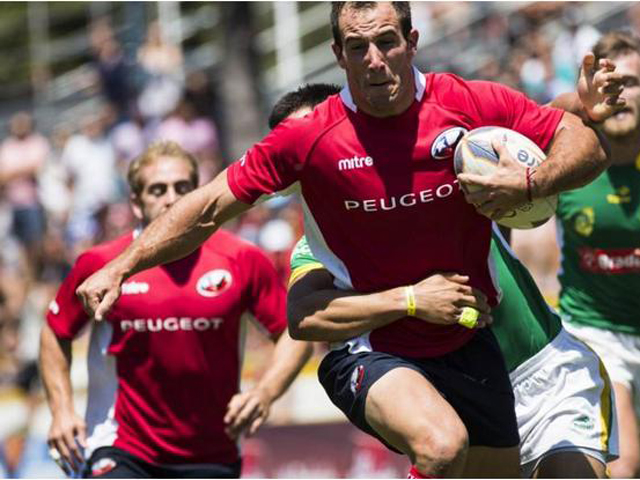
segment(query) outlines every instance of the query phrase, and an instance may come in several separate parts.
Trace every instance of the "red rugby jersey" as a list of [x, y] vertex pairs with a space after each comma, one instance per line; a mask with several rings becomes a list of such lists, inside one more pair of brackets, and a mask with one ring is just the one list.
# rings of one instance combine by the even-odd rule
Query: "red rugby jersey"
[[[281, 191], [298, 180], [304, 201], [306, 234], [313, 253], [333, 274], [339, 287], [371, 292], [414, 283], [436, 272], [456, 272], [470, 276], [472, 285], [483, 291], [495, 305], [496, 294], [487, 260], [490, 238], [490, 221], [465, 202], [453, 169], [453, 150], [464, 131], [487, 125], [507, 127], [524, 134], [545, 150], [564, 112], [536, 104], [521, 93], [495, 83], [463, 80], [451, 74], [422, 74], [415, 69], [416, 100], [405, 113], [389, 118], [375, 118], [357, 110], [347, 86], [339, 95], [332, 96], [304, 118], [285, 121], [228, 168], [228, 184], [235, 196], [243, 202], [254, 203], [261, 195]], [[406, 317], [351, 342], [352, 348], [377, 350], [415, 357], [437, 356], [455, 350], [467, 342], [476, 331], [457, 326], [439, 326]]]
[[[224, 434], [223, 419], [229, 399], [239, 390], [243, 333], [241, 315], [249, 310], [272, 337], [279, 335], [286, 327], [285, 290], [269, 260], [255, 247], [225, 231], [219, 231], [200, 248], [184, 259], [135, 274], [123, 284], [121, 296], [104, 322], [94, 324], [89, 355], [89, 394], [87, 411], [88, 443], [87, 456], [100, 446], [115, 446], [154, 464], [231, 463], [239, 458], [238, 446]], [[47, 316], [48, 323], [58, 337], [72, 340], [89, 320], [74, 292], [81, 282], [124, 250], [134, 237], [130, 234], [91, 249], [79, 257], [73, 269], [61, 286]]]

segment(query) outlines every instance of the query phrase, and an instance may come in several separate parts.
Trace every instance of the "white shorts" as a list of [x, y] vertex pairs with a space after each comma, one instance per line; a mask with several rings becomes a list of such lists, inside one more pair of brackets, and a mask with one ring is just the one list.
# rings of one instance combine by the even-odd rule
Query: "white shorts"
[[636, 413], [640, 418], [640, 336], [612, 331], [593, 327], [582, 326], [574, 323], [564, 323], [565, 328], [575, 336], [583, 341], [595, 351], [604, 363], [612, 382], [622, 384], [632, 392]]
[[553, 341], [537, 354], [522, 364], [510, 375], [516, 399], [516, 412], [521, 440], [521, 462], [523, 476], [529, 476], [543, 458], [560, 451], [580, 451], [605, 463], [618, 457], [618, 436], [613, 393], [605, 368], [595, 353], [584, 344], [562, 329]]

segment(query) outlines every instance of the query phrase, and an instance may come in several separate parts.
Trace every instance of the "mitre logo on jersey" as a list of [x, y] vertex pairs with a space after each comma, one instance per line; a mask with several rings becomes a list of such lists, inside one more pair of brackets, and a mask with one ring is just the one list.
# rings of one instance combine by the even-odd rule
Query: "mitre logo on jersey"
[[129, 282], [123, 283], [121, 287], [121, 291], [122, 295], [127, 295], [144, 294], [149, 292], [150, 288], [148, 283], [144, 282], [138, 282], [133, 281]]
[[366, 167], [370, 167], [374, 165], [374, 161], [372, 157], [368, 156], [359, 156], [355, 155], [355, 156], [338, 160], [338, 170], [342, 171], [347, 170], [359, 169]]
[[196, 289], [199, 294], [206, 297], [214, 297], [227, 290], [232, 285], [232, 276], [227, 270], [217, 269], [206, 273], [197, 281]]
[[460, 127], [455, 127], [448, 129], [438, 135], [432, 145], [431, 152], [432, 159], [440, 160], [450, 158], [453, 156], [455, 148], [457, 144], [467, 132], [467, 129]]

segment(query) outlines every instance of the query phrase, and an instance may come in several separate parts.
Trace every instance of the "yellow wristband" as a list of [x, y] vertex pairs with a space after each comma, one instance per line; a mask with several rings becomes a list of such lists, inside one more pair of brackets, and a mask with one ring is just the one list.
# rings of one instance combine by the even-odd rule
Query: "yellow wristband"
[[405, 287], [405, 293], [407, 309], [407, 316], [415, 316], [416, 312], [416, 303], [414, 289], [412, 285]]
[[458, 321], [459, 324], [467, 328], [474, 328], [477, 324], [480, 313], [478, 310], [472, 307], [464, 307]]

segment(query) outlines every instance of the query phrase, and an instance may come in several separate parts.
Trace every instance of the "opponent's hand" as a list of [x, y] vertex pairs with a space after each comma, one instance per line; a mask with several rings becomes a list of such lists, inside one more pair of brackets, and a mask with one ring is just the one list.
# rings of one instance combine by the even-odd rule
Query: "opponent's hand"
[[120, 286], [124, 278], [107, 265], [90, 276], [76, 289], [76, 294], [81, 300], [85, 310], [88, 315], [98, 321], [102, 321], [120, 295]]
[[615, 72], [615, 63], [609, 59], [599, 59], [599, 66], [595, 66], [595, 55], [589, 51], [583, 59], [578, 80], [578, 95], [589, 118], [595, 122], [602, 122], [626, 106], [626, 100], [619, 97], [624, 88], [622, 75]]
[[500, 137], [492, 139], [492, 146], [499, 157], [499, 162], [495, 171], [490, 175], [480, 175], [468, 173], [460, 173], [457, 177], [467, 202], [473, 204], [478, 212], [494, 220], [498, 220], [508, 212], [521, 205], [527, 201], [526, 170], [511, 156]]
[[79, 473], [84, 462], [83, 454], [80, 447], [86, 448], [86, 425], [83, 419], [74, 412], [60, 412], [53, 416], [52, 423], [48, 433], [47, 444], [48, 442], [50, 454], [59, 467], [68, 475], [74, 473]]
[[490, 314], [490, 307], [484, 294], [478, 290], [468, 285], [469, 277], [453, 273], [439, 273], [431, 276], [414, 285], [414, 293], [416, 301], [416, 317], [435, 324], [450, 325], [458, 323], [463, 309], [467, 307], [473, 307], [481, 313], [475, 328], [480, 328], [492, 323], [492, 318]]
[[247, 437], [253, 435], [269, 416], [270, 407], [272, 400], [268, 393], [262, 389], [257, 387], [251, 390], [234, 395], [227, 406], [227, 411], [224, 418], [225, 427], [225, 431], [228, 436], [233, 439], [237, 439], [244, 431]]

